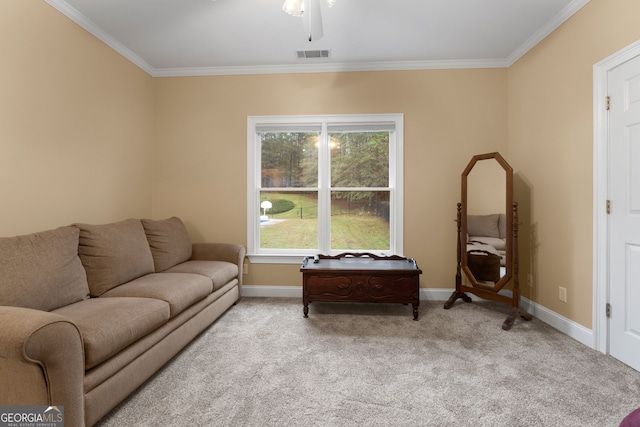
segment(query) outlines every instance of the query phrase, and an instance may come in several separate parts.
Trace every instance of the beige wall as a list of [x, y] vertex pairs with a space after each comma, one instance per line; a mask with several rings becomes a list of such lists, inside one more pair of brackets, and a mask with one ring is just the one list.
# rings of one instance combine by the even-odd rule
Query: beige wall
[[[524, 228], [521, 232], [521, 256], [524, 278], [530, 271], [534, 278], [533, 289], [524, 286], [524, 294], [553, 311], [589, 328], [592, 324], [593, 180], [593, 65], [640, 38], [640, 2], [627, 0], [591, 0], [586, 6], [508, 70], [509, 149], [508, 157], [516, 175], [516, 197], [520, 203]], [[568, 303], [559, 302], [558, 286], [567, 287]]]
[[[524, 295], [568, 318], [590, 328], [592, 305], [592, 172], [592, 65], [640, 38], [640, 3], [627, 0], [591, 0], [583, 9], [509, 69], [342, 73], [176, 78], [153, 79], [41, 0], [4, 0], [0, 2], [0, 176], [0, 235], [21, 234], [78, 221], [100, 223], [129, 217], [182, 215], [195, 239], [246, 243], [246, 117], [250, 115], [300, 114], [405, 113], [405, 255], [415, 257], [423, 270], [422, 287], [452, 288], [455, 264], [455, 205], [459, 200], [461, 172], [473, 154], [499, 150], [513, 167], [521, 218], [521, 270]], [[300, 285], [298, 266], [253, 265], [246, 283], [264, 285]], [[558, 285], [568, 287], [568, 304], [558, 302]], [[526, 286], [526, 274], [534, 275], [533, 288]]]
[[57, 11], [42, 0], [1, 0], [0, 8], [0, 236], [23, 234], [80, 221], [97, 223], [135, 216], [147, 216], [151, 214], [153, 110], [153, 86], [152, 78]]
[[[162, 78], [155, 80], [157, 125], [153, 213], [155, 217], [179, 215], [186, 219], [192, 235], [199, 240], [246, 242], [246, 172], [247, 116], [256, 115], [399, 113], [404, 113], [405, 205], [405, 255], [415, 258], [424, 272], [421, 281], [423, 287], [448, 288], [454, 286], [456, 249], [456, 205], [460, 197], [460, 175], [472, 155], [492, 151], [505, 152], [507, 146], [506, 69], [448, 70], [274, 75]], [[269, 285], [301, 285], [299, 265], [275, 265], [253, 264], [246, 279], [246, 284]]]

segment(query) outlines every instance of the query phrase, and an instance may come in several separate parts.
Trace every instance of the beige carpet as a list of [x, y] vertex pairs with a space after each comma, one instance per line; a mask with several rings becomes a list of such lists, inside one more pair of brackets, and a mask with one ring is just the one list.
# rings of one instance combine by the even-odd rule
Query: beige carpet
[[442, 301], [421, 303], [419, 322], [411, 320], [411, 306], [363, 304], [310, 304], [310, 318], [303, 319], [300, 299], [245, 298], [222, 317], [153, 378], [101, 421], [100, 426], [556, 426], [617, 426], [625, 415], [640, 406], [640, 373], [609, 357], [588, 348], [536, 319], [528, 323], [519, 318], [510, 332], [500, 329], [509, 307], [489, 302], [457, 303], [451, 310], [444, 310]]

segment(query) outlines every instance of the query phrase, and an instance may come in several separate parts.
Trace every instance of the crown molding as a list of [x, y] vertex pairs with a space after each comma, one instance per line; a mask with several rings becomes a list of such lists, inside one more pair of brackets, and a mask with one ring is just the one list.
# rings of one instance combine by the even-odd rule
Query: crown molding
[[152, 75], [156, 77], [175, 77], [194, 76], [227, 75], [272, 74], [313, 73], [348, 72], [369, 71], [389, 71], [443, 69], [488, 68], [506, 68], [506, 61], [502, 59], [482, 59], [480, 60], [442, 60], [420, 61], [402, 61], [359, 63], [330, 63], [273, 65], [253, 66], [196, 67], [192, 68], [176, 68], [156, 69]]
[[510, 55], [506, 59], [506, 67], [510, 67], [534, 47], [569, 19], [591, 0], [574, 0], [564, 8], [545, 25], [519, 47]]

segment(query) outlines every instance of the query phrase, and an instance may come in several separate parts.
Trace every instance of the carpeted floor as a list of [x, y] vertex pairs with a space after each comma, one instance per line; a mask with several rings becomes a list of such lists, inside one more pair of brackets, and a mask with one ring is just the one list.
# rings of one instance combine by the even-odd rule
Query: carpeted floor
[[590, 349], [536, 319], [528, 323], [519, 318], [510, 332], [500, 329], [509, 307], [491, 302], [457, 303], [451, 310], [443, 310], [443, 301], [421, 302], [419, 322], [411, 320], [411, 306], [396, 305], [312, 303], [309, 319], [303, 319], [300, 299], [244, 298], [134, 394], [103, 419], [99, 426], [352, 426], [579, 426], [616, 427], [626, 414], [640, 406], [640, 373], [612, 358]]

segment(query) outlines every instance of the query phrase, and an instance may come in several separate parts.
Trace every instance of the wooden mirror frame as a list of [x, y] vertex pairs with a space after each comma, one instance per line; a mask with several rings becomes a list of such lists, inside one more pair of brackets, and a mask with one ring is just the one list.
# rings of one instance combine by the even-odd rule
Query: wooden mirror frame
[[[513, 276], [513, 271], [514, 267], [517, 262], [513, 256], [514, 240], [513, 228], [514, 220], [512, 213], [513, 201], [513, 169], [499, 153], [495, 152], [473, 156], [469, 163], [462, 173], [461, 180], [462, 185], [461, 198], [461, 221], [460, 240], [461, 266], [462, 270], [472, 286], [484, 289], [493, 292], [498, 292], [510, 281]], [[505, 202], [503, 211], [498, 213], [504, 213], [506, 220], [506, 247], [505, 274], [496, 282], [493, 285], [477, 280], [473, 273], [469, 267], [468, 262], [466, 244], [466, 237], [468, 234], [468, 178], [473, 169], [479, 161], [490, 161], [495, 160], [505, 173]]]
[[[451, 308], [459, 297], [466, 302], [473, 301], [466, 293], [471, 293], [481, 298], [506, 303], [513, 306], [501, 328], [507, 330], [511, 329], [518, 315], [527, 320], [531, 320], [532, 316], [520, 307], [520, 298], [518, 264], [518, 221], [517, 204], [513, 200], [513, 170], [506, 160], [497, 152], [474, 155], [462, 173], [461, 182], [462, 182], [461, 201], [457, 206], [457, 258], [456, 289], [444, 306], [445, 310]], [[498, 281], [492, 284], [476, 279], [468, 264], [467, 249], [468, 179], [469, 174], [478, 161], [494, 159], [505, 170], [505, 186], [506, 248], [505, 273]], [[510, 281], [514, 282], [511, 296], [499, 293]], [[462, 283], [462, 271], [467, 278], [470, 286]]]

